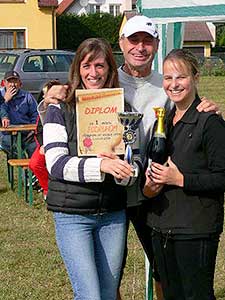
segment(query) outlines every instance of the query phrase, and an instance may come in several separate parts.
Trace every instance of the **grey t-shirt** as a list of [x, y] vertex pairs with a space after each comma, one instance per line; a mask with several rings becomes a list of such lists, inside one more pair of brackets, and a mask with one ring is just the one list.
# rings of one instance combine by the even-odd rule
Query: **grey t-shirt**
[[[171, 102], [168, 98], [162, 87], [162, 75], [154, 71], [152, 71], [150, 75], [145, 77], [139, 78], [131, 76], [124, 72], [121, 66], [118, 70], [119, 74], [119, 79], [120, 85], [124, 90], [125, 100], [131, 107], [132, 111], [142, 112], [144, 115], [141, 122], [139, 126], [139, 147], [142, 160], [143, 162], [144, 160], [147, 146], [152, 134], [153, 127], [156, 119], [155, 116], [154, 107], [164, 107], [168, 110], [172, 109], [171, 108]], [[128, 206], [132, 206], [137, 205], [141, 201], [145, 199], [140, 189], [140, 179], [132, 186], [127, 188], [128, 196]]]

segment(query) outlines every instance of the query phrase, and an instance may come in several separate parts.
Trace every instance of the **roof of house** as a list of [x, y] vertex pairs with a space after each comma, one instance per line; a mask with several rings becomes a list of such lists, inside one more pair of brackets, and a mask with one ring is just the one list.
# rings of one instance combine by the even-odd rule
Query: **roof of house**
[[57, 7], [58, 5], [58, 1], [56, 0], [38, 0], [38, 6], [41, 7]]
[[74, 0], [63, 0], [58, 6], [57, 10], [56, 11], [57, 15], [60, 15], [66, 11], [70, 6], [72, 4], [76, 1]]
[[139, 13], [135, 10], [125, 10], [123, 13], [123, 18], [125, 16], [127, 20], [130, 19], [130, 18], [136, 16], [134, 15], [139, 15]]
[[204, 22], [188, 22], [185, 24], [184, 37], [184, 41], [207, 41], [214, 42], [214, 39], [206, 23]]

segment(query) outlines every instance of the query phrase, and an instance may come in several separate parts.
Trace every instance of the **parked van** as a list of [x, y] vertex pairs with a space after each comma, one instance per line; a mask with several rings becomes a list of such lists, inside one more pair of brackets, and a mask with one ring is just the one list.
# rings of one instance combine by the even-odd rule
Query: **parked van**
[[0, 81], [3, 86], [3, 78], [6, 71], [13, 70], [19, 73], [22, 83], [22, 88], [32, 93], [39, 102], [39, 98], [43, 85], [50, 80], [56, 79], [65, 84], [68, 80], [68, 71], [74, 57], [75, 53], [71, 51], [57, 50], [49, 49], [51, 50], [43, 49], [38, 50], [36, 49], [20, 49], [16, 50], [0, 50]]

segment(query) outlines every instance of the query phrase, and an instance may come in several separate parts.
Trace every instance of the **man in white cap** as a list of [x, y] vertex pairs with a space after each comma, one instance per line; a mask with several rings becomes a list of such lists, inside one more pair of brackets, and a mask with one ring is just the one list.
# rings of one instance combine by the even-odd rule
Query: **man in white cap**
[[[159, 40], [157, 29], [152, 20], [144, 16], [138, 15], [131, 18], [127, 21], [122, 29], [119, 41], [120, 47], [123, 53], [125, 62], [118, 70], [120, 86], [124, 88], [125, 100], [131, 107], [133, 111], [144, 113], [144, 116], [139, 127], [140, 134], [140, 151], [143, 161], [146, 151], [146, 147], [151, 135], [155, 119], [153, 107], [160, 106], [170, 109], [170, 103], [162, 87], [162, 75], [152, 70], [152, 64], [154, 57], [158, 50]], [[149, 259], [152, 263], [151, 229], [146, 225], [147, 210], [146, 206], [148, 202], [143, 202], [144, 198], [138, 184], [128, 189], [128, 205], [127, 212], [128, 220], [131, 220], [134, 225], [136, 232]], [[65, 99], [67, 92], [67, 86], [55, 86], [48, 91], [44, 103], [46, 106], [50, 103], [58, 103], [58, 101]], [[217, 105], [205, 99], [198, 108], [199, 111], [206, 110], [217, 111]], [[158, 300], [163, 299], [159, 281], [156, 290]], [[44, 107], [39, 107], [40, 112]], [[118, 300], [121, 299], [118, 292]]]
[[[153, 22], [147, 17], [138, 15], [131, 18], [127, 21], [122, 29], [119, 41], [119, 44], [124, 56], [125, 63], [118, 69], [120, 86], [124, 88], [125, 100], [131, 106], [132, 110], [144, 113], [142, 121], [139, 126], [140, 148], [140, 153], [143, 161], [145, 157], [147, 144], [150, 138], [155, 120], [155, 116], [153, 107], [161, 106], [170, 108], [170, 104], [162, 87], [162, 75], [152, 70], [152, 64], [159, 45], [159, 38], [157, 30]], [[127, 204], [127, 217], [133, 224], [138, 236], [151, 264], [153, 260], [151, 240], [151, 229], [146, 225], [147, 211], [147, 203], [143, 202], [145, 199], [140, 188], [131, 187], [128, 191]], [[162, 294], [158, 277], [155, 271], [157, 300], [162, 300]], [[124, 266], [126, 259], [126, 253], [124, 259]]]

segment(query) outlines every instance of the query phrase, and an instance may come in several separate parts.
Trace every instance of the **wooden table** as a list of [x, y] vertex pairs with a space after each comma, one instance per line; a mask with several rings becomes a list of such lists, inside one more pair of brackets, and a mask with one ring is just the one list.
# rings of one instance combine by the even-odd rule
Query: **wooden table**
[[[11, 158], [13, 158], [13, 136], [17, 136], [17, 158], [20, 159], [22, 158], [22, 132], [27, 131], [34, 131], [36, 128], [36, 124], [20, 124], [16, 125], [10, 125], [6, 128], [0, 127], [0, 132], [6, 132], [10, 134], [11, 134]], [[18, 169], [18, 196], [21, 197], [22, 193], [22, 169], [20, 166]], [[13, 188], [13, 169], [11, 166], [10, 176], [9, 180], [11, 185], [11, 188]]]
[[[10, 136], [17, 135], [17, 151], [18, 151], [17, 155], [18, 157], [16, 158], [22, 158], [22, 132], [25, 131], [34, 131], [36, 128], [36, 124], [21, 124], [17, 125], [11, 125], [6, 128], [0, 127], [0, 132], [7, 132], [12, 135]], [[12, 152], [11, 154], [13, 154]]]

